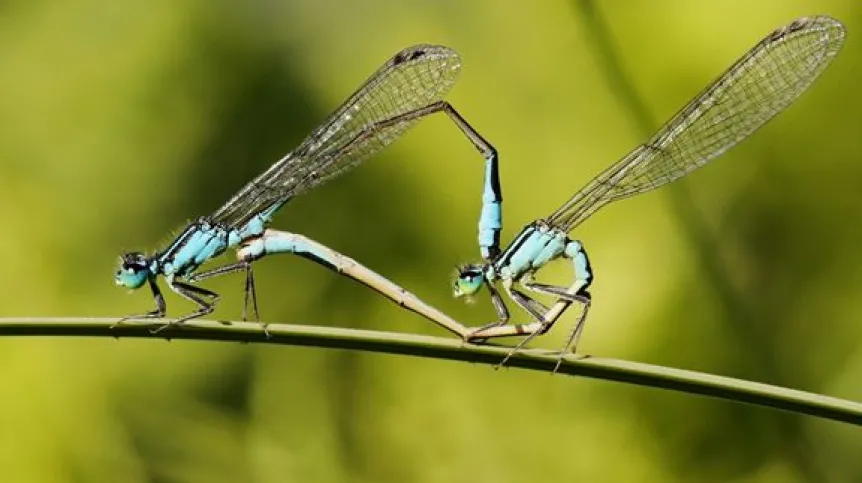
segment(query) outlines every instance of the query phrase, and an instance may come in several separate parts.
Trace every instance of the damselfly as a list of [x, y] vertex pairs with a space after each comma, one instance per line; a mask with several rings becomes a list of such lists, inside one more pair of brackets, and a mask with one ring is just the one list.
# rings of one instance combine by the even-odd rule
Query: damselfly
[[[454, 289], [455, 296], [474, 295], [483, 285], [487, 287], [499, 320], [468, 333], [467, 340], [480, 340], [499, 336], [527, 335], [509, 355], [515, 352], [535, 336], [547, 332], [569, 305], [576, 302], [584, 307], [560, 355], [561, 360], [568, 351], [574, 351], [591, 303], [591, 295], [588, 290], [593, 278], [592, 268], [582, 243], [568, 237], [568, 233], [608, 203], [655, 189], [679, 178], [719, 156], [754, 132], [799, 97], [826, 68], [843, 44], [845, 32], [841, 23], [828, 16], [799, 19], [770, 33], [681, 110], [650, 139], [597, 176], [551, 215], [528, 224], [498, 256], [486, 257], [484, 263], [467, 265], [460, 268]], [[569, 288], [533, 282], [533, 275], [548, 263], [559, 258], [570, 259], [574, 268], [574, 282]], [[530, 324], [508, 325], [509, 312], [496, 287], [499, 282], [509, 297], [536, 320]], [[557, 297], [557, 303], [550, 309], [512, 286], [516, 281], [528, 291]], [[487, 252], [497, 252], [492, 246]]]
[[[422, 118], [437, 112], [445, 113], [482, 154], [486, 162], [485, 175], [491, 190], [484, 197], [480, 233], [484, 253], [498, 245], [501, 196], [499, 190], [496, 150], [469, 125], [448, 102], [442, 100], [454, 83], [461, 67], [458, 54], [446, 46], [418, 45], [402, 50], [390, 59], [297, 147], [244, 187], [212, 215], [200, 218], [189, 225], [163, 250], [149, 256], [139, 252], [125, 253], [116, 275], [116, 284], [134, 289], [149, 284], [157, 307], [150, 312], [122, 319], [163, 317], [166, 313], [166, 303], [156, 281], [162, 275], [171, 290], [197, 305], [197, 310], [174, 320], [173, 325], [213, 312], [219, 294], [191, 283], [222, 274], [240, 271], [246, 272], [243, 320], [250, 301], [258, 318], [258, 309], [251, 263], [267, 254], [294, 253], [352, 277], [400, 303], [408, 293], [342, 255], [298, 234], [277, 231], [266, 228], [274, 214], [290, 200], [346, 171], [387, 146]], [[196, 274], [200, 265], [236, 246], [239, 262]], [[465, 333], [464, 327], [436, 312], [434, 320], [461, 336]]]

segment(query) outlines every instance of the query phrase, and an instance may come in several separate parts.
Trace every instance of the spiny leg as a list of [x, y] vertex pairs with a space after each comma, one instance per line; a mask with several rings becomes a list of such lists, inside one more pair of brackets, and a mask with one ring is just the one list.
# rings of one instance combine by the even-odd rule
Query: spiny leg
[[190, 278], [190, 281], [195, 282], [222, 275], [242, 271], [246, 271], [245, 292], [245, 297], [242, 317], [243, 321], [247, 320], [247, 311], [250, 291], [256, 318], [259, 322], [259, 316], [256, 295], [254, 292], [254, 284], [251, 263], [247, 261], [242, 261], [226, 265], [196, 274]]
[[[587, 290], [585, 285], [573, 291], [574, 287], [568, 288], [533, 282], [525, 282], [523, 285], [530, 290], [540, 293], [556, 296], [564, 300], [572, 302], [577, 302], [583, 305], [583, 310], [571, 332], [564, 347], [561, 349], [557, 363], [553, 371], [556, 372], [566, 354], [576, 350], [577, 343], [585, 323], [591, 304], [591, 295]], [[545, 331], [549, 330], [551, 326], [562, 314], [565, 311], [561, 311], [548, 325]]]
[[[537, 301], [517, 290], [510, 287], [505, 287], [510, 297], [536, 320], [540, 323], [539, 330], [535, 330], [527, 332], [518, 331], [521, 334], [528, 334], [515, 346], [509, 352], [494, 368], [498, 369], [503, 366], [512, 356], [518, 352], [535, 337], [544, 333], [549, 329], [553, 322], [548, 323], [546, 320], [547, 308]], [[525, 326], [520, 324], [513, 326], [516, 330]]]
[[[246, 276], [243, 311], [242, 316], [244, 321], [247, 320], [247, 314], [249, 302], [249, 299], [251, 299], [256, 322], [260, 322], [260, 320], [253, 271], [250, 263], [244, 261], [246, 270]], [[266, 327], [264, 324], [263, 329], [266, 333]], [[267, 336], [269, 335], [267, 331]]]
[[[177, 294], [198, 305], [199, 309], [192, 313], [169, 322], [155, 329], [151, 330], [151, 333], [156, 334], [168, 328], [181, 325], [189, 320], [197, 318], [211, 313], [214, 309], [215, 302], [219, 299], [219, 295], [213, 291], [178, 281], [169, 281], [168, 285]], [[203, 297], [208, 297], [214, 300], [210, 302], [205, 301]]]
[[123, 324], [124, 321], [135, 319], [142, 319], [161, 318], [165, 316], [166, 312], [166, 303], [163, 295], [153, 277], [149, 277], [148, 281], [156, 306], [154, 310], [144, 314], [127, 316], [122, 318], [110, 326], [111, 329], [115, 328]]
[[540, 302], [526, 295], [519, 291], [513, 289], [513, 293], [516, 292], [523, 297], [523, 302], [530, 305], [530, 309], [528, 311], [531, 315], [535, 314], [544, 314], [550, 309]]
[[249, 299], [251, 299], [256, 321], [261, 327], [266, 338], [272, 337], [268, 330], [268, 324], [260, 322], [259, 312], [254, 279], [251, 263], [247, 262], [244, 262], [246, 267], [246, 278], [244, 295], [243, 320], [247, 320], [247, 312], [249, 303]]
[[[473, 342], [479, 342], [488, 339], [483, 337], [475, 337], [471, 334], [477, 334], [492, 329], [505, 326], [508, 323], [510, 316], [508, 309], [498, 291], [492, 284], [485, 284], [491, 295], [492, 303], [498, 315], [498, 320], [473, 329], [465, 338]], [[514, 295], [510, 292], [511, 286], [511, 282], [505, 282], [504, 287], [511, 298], [519, 297], [518, 302], [526, 304], [525, 309], [528, 313], [535, 314], [543, 313], [549, 309], [539, 302], [526, 296], [519, 292], [515, 291], [518, 295]], [[490, 337], [497, 337], [515, 335], [520, 335], [526, 332], [519, 332], [507, 331], [507, 333], [493, 335]]]
[[[241, 271], [245, 271], [246, 275], [244, 291], [244, 302], [242, 314], [242, 320], [246, 322], [250, 298], [251, 300], [256, 322], [260, 322], [259, 312], [252, 266], [250, 261], [245, 260], [239, 262], [219, 267], [196, 274], [190, 278], [191, 281], [196, 282], [217, 276]], [[260, 324], [267, 338], [271, 336], [267, 328], [267, 324]]]
[[[526, 337], [516, 345], [498, 365], [497, 367], [504, 365], [510, 357], [519, 351], [528, 343], [537, 336], [546, 333], [555, 323], [568, 307], [568, 305], [561, 310], [553, 311], [525, 294], [511, 288], [507, 290], [511, 298], [534, 318], [539, 324], [519, 324], [511, 327], [512, 331], [504, 335], [526, 335]], [[589, 293], [583, 289], [583, 284], [579, 282], [570, 289], [527, 282], [522, 284], [527, 288], [538, 292], [556, 296], [561, 299], [557, 303], [569, 304], [575, 302], [583, 303], [586, 309], [577, 322], [575, 330], [570, 336], [569, 343], [573, 342], [575, 338], [579, 335], [589, 307], [590, 301]], [[554, 370], [555, 373], [565, 353], [561, 352], [560, 360]]]
[[218, 267], [205, 271], [197, 273], [189, 277], [189, 281], [194, 282], [202, 281], [206, 279], [225, 274], [232, 273], [245, 269], [246, 262], [240, 262]]
[[[510, 315], [509, 311], [498, 291], [491, 283], [485, 284], [490, 294], [492, 303], [498, 316], [498, 320], [480, 327], [471, 332], [480, 332], [487, 329], [506, 325], [509, 321]], [[485, 340], [480, 338], [479, 337], [476, 341]], [[468, 335], [467, 339], [473, 341]]]
[[583, 311], [567, 340], [566, 344], [559, 354], [557, 362], [553, 371], [555, 373], [559, 368], [564, 358], [569, 352], [574, 353], [587, 317], [588, 312], [591, 306], [591, 299], [588, 292], [584, 292], [588, 297], [587, 302], [583, 303]]

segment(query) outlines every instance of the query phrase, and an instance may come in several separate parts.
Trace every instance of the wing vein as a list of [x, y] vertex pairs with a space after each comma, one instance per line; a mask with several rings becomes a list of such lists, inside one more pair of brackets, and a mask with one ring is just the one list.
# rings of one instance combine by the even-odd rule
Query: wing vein
[[[210, 217], [211, 221], [225, 227], [240, 228], [260, 212], [326, 182], [357, 165], [395, 140], [417, 122], [419, 118], [407, 118], [403, 121], [391, 123], [385, 122], [442, 100], [454, 84], [461, 66], [457, 53], [447, 47], [431, 45], [417, 45], [403, 50], [392, 57], [296, 148], [248, 183]], [[372, 132], [368, 131], [374, 126], [381, 126]]]
[[585, 220], [597, 210], [610, 202], [652, 190], [671, 182], [708, 163], [750, 135], [798, 98], [824, 70], [841, 49], [844, 39], [844, 27], [838, 21], [826, 16], [799, 19], [769, 34], [685, 106], [650, 139], [597, 176], [550, 216], [547, 222], [567, 232]]

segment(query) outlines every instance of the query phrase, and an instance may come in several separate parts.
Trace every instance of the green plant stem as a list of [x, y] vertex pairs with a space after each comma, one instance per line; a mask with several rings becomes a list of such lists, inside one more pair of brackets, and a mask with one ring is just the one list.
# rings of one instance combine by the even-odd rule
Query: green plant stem
[[[197, 320], [180, 328], [170, 328], [154, 335], [149, 330], [164, 323], [160, 320], [145, 324], [134, 322], [111, 328], [117, 319], [93, 318], [0, 318], [0, 336], [79, 336], [121, 338], [188, 339], [258, 343], [346, 349], [496, 365], [510, 351], [509, 347], [469, 344], [456, 339], [387, 332], [301, 325], [272, 324], [267, 326], [270, 337], [266, 337], [258, 323]], [[774, 408], [862, 426], [862, 404], [802, 391], [715, 375], [621, 360], [574, 355], [568, 355], [557, 370], [559, 374], [588, 377], [702, 395]], [[557, 362], [557, 353], [539, 350], [525, 350], [511, 357], [507, 366], [551, 373]]]

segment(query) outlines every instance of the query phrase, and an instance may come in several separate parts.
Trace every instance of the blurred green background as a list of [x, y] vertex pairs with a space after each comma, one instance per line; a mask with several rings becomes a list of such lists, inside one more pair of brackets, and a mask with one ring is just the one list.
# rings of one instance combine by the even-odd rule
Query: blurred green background
[[[763, 36], [798, 16], [827, 13], [845, 22], [849, 32], [845, 49], [810, 92], [755, 136], [710, 166], [671, 188], [613, 205], [578, 229], [595, 268], [594, 304], [580, 348], [585, 353], [712, 372], [862, 400], [862, 297], [862, 161], [862, 6], [859, 2], [634, 0], [593, 6], [583, 2], [447, 1], [275, 1], [31, 2], [8, 0], [0, 5], [0, 198], [3, 315], [119, 316], [150, 309], [147, 289], [129, 296], [112, 284], [117, 254], [159, 248], [189, 219], [211, 212], [241, 185], [293, 147], [389, 56], [413, 42], [443, 43], [460, 51], [465, 69], [449, 100], [501, 151], [506, 241], [530, 220], [548, 214], [587, 180], [644, 139], [644, 124], [666, 119]], [[151, 340], [11, 339], [0, 340], [0, 473], [3, 481], [64, 482], [437, 482], [606, 481], [629, 482], [813, 482], [862, 480], [862, 438], [856, 428], [731, 403], [613, 383], [410, 358], [301, 348]], [[303, 233], [369, 265], [470, 326], [487, 323], [494, 315], [485, 295], [471, 307], [450, 298], [452, 265], [479, 257], [475, 242], [482, 172], [482, 160], [444, 117], [428, 119], [376, 159], [289, 205], [274, 226]], [[256, 266], [264, 320], [443, 334], [442, 330], [352, 282], [297, 257], [274, 257]], [[611, 59], [594, 38], [605, 27], [622, 68], [646, 108], [641, 112], [605, 69]], [[243, 277], [233, 275], [206, 284], [224, 295], [216, 317], [239, 318]], [[536, 345], [555, 348], [564, 340], [572, 315]], [[542, 272], [548, 281], [569, 281], [570, 265], [560, 263]], [[183, 314], [190, 306], [168, 294], [170, 314]]]

